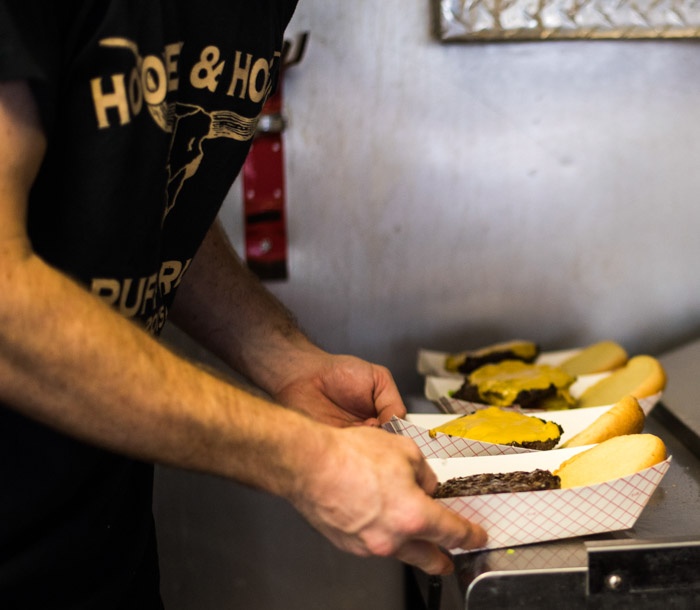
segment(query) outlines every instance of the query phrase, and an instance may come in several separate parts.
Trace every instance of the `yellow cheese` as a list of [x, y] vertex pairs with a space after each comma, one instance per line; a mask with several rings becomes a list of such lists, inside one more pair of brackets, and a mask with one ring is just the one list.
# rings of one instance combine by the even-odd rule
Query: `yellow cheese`
[[573, 404], [573, 400], [568, 395], [568, 388], [576, 379], [556, 366], [528, 364], [518, 361], [509, 360], [496, 364], [483, 366], [472, 373], [468, 378], [469, 383], [477, 387], [480, 395], [488, 404], [495, 406], [508, 406], [516, 403], [520, 391], [537, 390], [545, 390], [553, 385], [557, 389], [566, 403]]
[[507, 411], [497, 407], [489, 407], [450, 421], [429, 431], [430, 437], [435, 437], [438, 432], [450, 435], [486, 442], [506, 445], [514, 443], [518, 444], [547, 441], [560, 438], [562, 430], [558, 424], [514, 411]]

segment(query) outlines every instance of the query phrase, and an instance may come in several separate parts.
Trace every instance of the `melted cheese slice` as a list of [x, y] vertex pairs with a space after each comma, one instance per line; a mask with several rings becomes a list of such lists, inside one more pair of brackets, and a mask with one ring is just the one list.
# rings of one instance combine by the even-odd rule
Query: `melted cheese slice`
[[[477, 387], [480, 395], [490, 404], [496, 406], [507, 406], [516, 403], [517, 396], [521, 391], [534, 390], [544, 390], [553, 385], [563, 393], [574, 382], [575, 378], [559, 368], [548, 365], [527, 364], [519, 361], [509, 360], [496, 364], [483, 366], [468, 376], [469, 383]], [[573, 399], [564, 399], [567, 403], [574, 404]]]
[[438, 432], [480, 441], [498, 444], [503, 444], [544, 441], [558, 439], [561, 435], [562, 431], [558, 424], [512, 411], [506, 411], [497, 407], [488, 407], [471, 414], [463, 416], [428, 431], [431, 437], [435, 437]]

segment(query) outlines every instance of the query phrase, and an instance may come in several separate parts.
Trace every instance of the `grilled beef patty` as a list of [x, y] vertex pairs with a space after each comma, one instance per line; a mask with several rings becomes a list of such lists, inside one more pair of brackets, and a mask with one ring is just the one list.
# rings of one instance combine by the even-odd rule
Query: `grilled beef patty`
[[[528, 409], [537, 408], [540, 403], [545, 400], [556, 396], [558, 391], [553, 384], [545, 388], [541, 389], [521, 390], [513, 402], [524, 409]], [[467, 378], [459, 389], [453, 394], [453, 398], [469, 402], [489, 404], [481, 394], [477, 386], [471, 384]]]
[[532, 471], [521, 471], [492, 474], [487, 473], [461, 477], [456, 477], [439, 484], [434, 496], [436, 498], [447, 498], [461, 496], [470, 496], [500, 493], [511, 493], [529, 491], [560, 489], [560, 478], [546, 470], [539, 469]]

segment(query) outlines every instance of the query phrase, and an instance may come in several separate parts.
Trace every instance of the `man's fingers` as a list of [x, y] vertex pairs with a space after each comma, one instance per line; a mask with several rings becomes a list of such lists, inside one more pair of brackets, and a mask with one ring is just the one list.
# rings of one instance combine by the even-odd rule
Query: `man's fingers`
[[484, 529], [477, 524], [471, 522], [444, 506], [436, 500], [428, 500], [432, 504], [426, 509], [424, 525], [421, 532], [416, 532], [415, 538], [430, 542], [448, 550], [458, 548], [467, 550], [481, 548], [486, 544], [488, 538]]
[[[454, 567], [451, 556], [440, 548], [450, 549], [459, 548], [466, 550], [480, 548], [486, 544], [487, 538], [486, 532], [479, 526], [463, 519], [456, 514], [443, 509], [450, 514], [448, 518], [455, 518], [454, 527], [446, 528], [455, 530], [447, 533], [438, 525], [434, 526], [438, 533], [433, 535], [429, 528], [425, 534], [409, 541], [400, 547], [395, 555], [397, 559], [419, 568], [428, 574], [443, 575], [451, 573]], [[443, 539], [444, 543], [436, 542], [427, 542], [433, 538]]]
[[454, 566], [452, 559], [436, 545], [427, 542], [419, 541], [411, 541], [402, 546], [396, 554], [396, 558], [402, 562], [418, 568], [431, 575], [446, 575], [452, 573]]
[[428, 495], [432, 495], [435, 491], [438, 484], [438, 480], [436, 475], [421, 453], [419, 461], [415, 465], [416, 482]]
[[[419, 511], [424, 511], [422, 525], [416, 532], [414, 538], [426, 541], [447, 549], [461, 548], [466, 550], [480, 548], [486, 544], [488, 534], [478, 525], [470, 522], [446, 507], [437, 500], [430, 498], [425, 498], [425, 502], [420, 503]], [[423, 457], [419, 449], [414, 454], [417, 459], [414, 463], [415, 480], [428, 496], [432, 496], [438, 484], [437, 476]]]

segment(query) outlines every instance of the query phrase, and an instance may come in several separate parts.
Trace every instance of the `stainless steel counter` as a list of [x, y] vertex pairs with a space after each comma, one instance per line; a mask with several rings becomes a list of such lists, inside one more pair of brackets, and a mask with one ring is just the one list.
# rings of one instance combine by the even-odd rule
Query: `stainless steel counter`
[[[662, 437], [674, 459], [670, 467], [633, 529], [607, 534], [456, 556], [456, 574], [442, 578], [430, 578], [419, 572], [414, 573], [427, 610], [496, 610], [500, 609], [561, 607], [569, 610], [606, 608], [643, 610], [661, 608], [700, 609], [700, 400], [693, 398], [700, 396], [700, 341], [659, 358], [668, 373], [669, 382], [662, 402], [655, 407], [647, 421], [645, 430]], [[409, 404], [410, 411], [419, 411], [426, 406], [417, 401]]]

